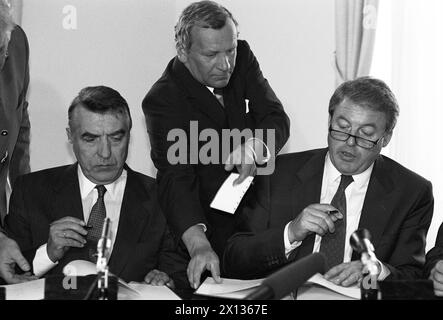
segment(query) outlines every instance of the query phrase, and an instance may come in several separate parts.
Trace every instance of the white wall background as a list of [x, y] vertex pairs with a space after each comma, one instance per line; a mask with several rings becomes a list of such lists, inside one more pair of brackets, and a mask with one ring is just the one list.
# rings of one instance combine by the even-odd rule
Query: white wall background
[[[180, 13], [192, 0], [24, 0], [22, 25], [28, 35], [31, 51], [30, 69], [31, 81], [29, 94], [31, 125], [31, 167], [33, 171], [49, 167], [70, 163], [74, 161], [65, 133], [67, 122], [67, 108], [78, 91], [85, 86], [102, 84], [115, 88], [126, 98], [130, 106], [134, 124], [128, 164], [134, 169], [155, 177], [155, 169], [148, 154], [150, 149], [140, 102], [154, 82], [159, 78], [167, 63], [175, 55], [173, 28]], [[264, 74], [283, 103], [291, 121], [291, 137], [284, 150], [286, 152], [326, 146], [328, 100], [334, 89], [333, 56], [334, 46], [334, 0], [225, 0], [220, 2], [232, 12], [240, 24], [240, 38], [248, 40], [261, 65]], [[77, 14], [77, 30], [65, 30], [62, 23], [67, 14], [62, 11], [68, 5], [75, 7]]]

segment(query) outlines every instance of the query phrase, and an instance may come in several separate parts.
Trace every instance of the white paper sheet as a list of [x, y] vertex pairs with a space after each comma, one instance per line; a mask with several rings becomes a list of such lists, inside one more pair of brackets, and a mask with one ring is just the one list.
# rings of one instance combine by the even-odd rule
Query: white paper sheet
[[333, 291], [354, 299], [360, 299], [361, 295], [360, 288], [357, 286], [345, 287], [334, 284], [334, 283], [327, 280], [319, 273], [317, 273], [309, 279], [306, 283], [307, 284], [314, 284], [319, 285]]
[[216, 283], [212, 277], [208, 277], [201, 285], [195, 293], [195, 294], [218, 297], [222, 298], [241, 299], [245, 297], [263, 282], [264, 279], [244, 280], [232, 279], [226, 278], [222, 278], [223, 281], [220, 284]]
[[40, 300], [44, 299], [44, 295], [45, 279], [38, 279], [31, 281], [17, 284], [13, 284], [1, 286], [5, 288], [6, 292], [5, 300]]
[[239, 173], [231, 173], [219, 189], [213, 200], [210, 205], [210, 207], [216, 209], [233, 214], [234, 214], [244, 195], [249, 188], [254, 178], [250, 176], [245, 179], [240, 185], [233, 186], [233, 181], [239, 177]]

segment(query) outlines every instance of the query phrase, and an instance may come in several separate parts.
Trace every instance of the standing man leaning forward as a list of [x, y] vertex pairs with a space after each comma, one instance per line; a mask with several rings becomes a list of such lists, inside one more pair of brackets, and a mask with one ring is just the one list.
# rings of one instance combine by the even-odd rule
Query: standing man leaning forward
[[[177, 241], [181, 239], [189, 252], [191, 260], [188, 266], [188, 278], [194, 289], [199, 285], [202, 272], [209, 269], [216, 281], [220, 281], [219, 261], [228, 238], [234, 231], [236, 217], [214, 209], [209, 206], [218, 189], [235, 166], [241, 175], [234, 183], [242, 182], [247, 176], [255, 174], [256, 165], [262, 165], [277, 154], [289, 137], [289, 120], [283, 109], [282, 105], [262, 73], [258, 62], [246, 41], [238, 39], [238, 23], [227, 9], [212, 1], [202, 1], [191, 4], [183, 11], [175, 28], [177, 56], [171, 60], [160, 79], [155, 83], [144, 99], [143, 104], [151, 146], [151, 156], [158, 172], [160, 202]], [[181, 129], [190, 137], [191, 120], [198, 124], [198, 134], [205, 129], [215, 130], [221, 141], [222, 129], [274, 129], [275, 137], [272, 142], [264, 136], [261, 140], [255, 137], [229, 149], [229, 160], [220, 158], [217, 163], [203, 163], [200, 158], [194, 165], [189, 160], [196, 155], [188, 153], [186, 163], [173, 164], [168, 157], [168, 151], [173, 142], [166, 139], [171, 130]], [[219, 154], [222, 154], [222, 143], [217, 143]], [[270, 143], [274, 146], [273, 150], [267, 150]], [[204, 142], [199, 141], [199, 150]]]

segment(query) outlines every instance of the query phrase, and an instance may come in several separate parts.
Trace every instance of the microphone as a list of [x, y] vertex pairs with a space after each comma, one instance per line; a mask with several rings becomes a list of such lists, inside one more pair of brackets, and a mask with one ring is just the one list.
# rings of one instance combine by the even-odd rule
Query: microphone
[[350, 240], [350, 244], [353, 249], [357, 252], [361, 254], [361, 259], [362, 263], [366, 266], [370, 275], [377, 275], [381, 272], [378, 260], [374, 252], [374, 247], [371, 241], [371, 237], [370, 232], [366, 229], [358, 229], [351, 235]]
[[248, 295], [245, 299], [248, 300], [266, 300], [273, 299], [278, 300], [286, 296], [292, 291], [302, 285], [312, 276], [317, 273], [324, 274], [326, 267], [326, 257], [321, 253], [314, 253], [290, 264], [277, 271], [264, 280], [262, 284], [253, 292]]
[[110, 235], [111, 233], [111, 222], [109, 218], [105, 218], [104, 220], [101, 238], [99, 240], [97, 244], [97, 251], [98, 255], [97, 262], [96, 268], [97, 266], [97, 272], [104, 272], [107, 266], [108, 259], [110, 254], [111, 244], [111, 239]]

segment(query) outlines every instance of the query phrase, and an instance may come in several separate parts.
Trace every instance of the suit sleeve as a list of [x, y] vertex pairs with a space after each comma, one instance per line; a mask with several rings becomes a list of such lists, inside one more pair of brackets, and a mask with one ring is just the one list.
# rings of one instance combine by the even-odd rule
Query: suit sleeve
[[10, 171], [11, 182], [12, 184], [17, 176], [30, 172], [30, 157], [29, 153], [30, 141], [30, 123], [28, 111], [27, 93], [29, 82], [29, 45], [25, 34], [21, 28], [20, 29], [23, 39], [26, 52], [25, 71], [23, 88], [20, 95], [18, 108], [20, 105], [22, 110], [20, 127], [16, 144], [11, 158]]
[[[159, 201], [173, 233], [179, 240], [184, 232], [190, 227], [199, 223], [208, 224], [202, 207], [200, 201], [200, 185], [198, 176], [195, 171], [195, 165], [189, 164], [189, 145], [186, 139], [179, 141], [185, 141], [185, 147], [187, 151], [184, 155], [185, 161], [178, 163], [172, 163], [168, 159], [168, 153], [170, 148], [179, 138], [180, 134], [185, 137], [189, 137], [189, 124], [185, 123], [188, 116], [182, 112], [180, 107], [183, 103], [179, 99], [171, 97], [169, 93], [161, 92], [149, 92], [143, 102], [143, 110], [145, 114], [147, 127], [151, 146], [151, 157], [158, 171], [157, 176], [157, 181], [159, 189]], [[178, 134], [169, 139], [167, 138], [170, 133]]]
[[285, 254], [284, 240], [283, 238], [285, 225], [269, 227], [269, 217], [271, 213], [266, 203], [269, 201], [269, 195], [265, 195], [262, 191], [266, 192], [262, 182], [269, 180], [265, 178], [258, 181], [255, 185], [256, 197], [252, 198], [245, 206], [241, 215], [237, 233], [236, 233], [229, 239], [223, 255], [223, 262], [224, 274], [228, 277], [243, 279], [261, 278], [266, 276], [280, 267], [293, 260], [294, 255], [290, 255], [289, 260]]
[[389, 269], [391, 273], [386, 280], [411, 279], [421, 278], [425, 261], [425, 254], [426, 236], [432, 219], [434, 202], [431, 183], [427, 182], [425, 186], [418, 194], [413, 206], [411, 208], [397, 236], [397, 241], [395, 241], [395, 246], [391, 256], [387, 262], [382, 261]]
[[25, 204], [25, 199], [24, 199], [26, 192], [24, 188], [23, 179], [22, 177], [18, 177], [14, 185], [10, 203], [10, 210], [5, 220], [5, 229], [9, 237], [10, 237], [16, 241], [22, 251], [31, 249], [32, 245], [31, 231], [29, 218], [28, 211]]
[[183, 248], [175, 242], [172, 236], [168, 227], [167, 227], [163, 236], [162, 242], [162, 246], [160, 250], [159, 259], [158, 269], [168, 274], [174, 281], [176, 288], [185, 289], [190, 288], [188, 280], [186, 271], [189, 260], [189, 256], [187, 253], [185, 248]]
[[443, 260], [443, 224], [442, 224], [439, 229], [435, 245], [427, 254], [426, 257], [426, 261], [425, 266], [423, 271], [423, 275], [424, 279], [429, 277], [431, 271], [434, 267], [438, 261]]
[[[282, 104], [271, 87], [268, 81], [264, 77], [257, 60], [246, 41], [241, 41], [245, 48], [245, 54], [241, 61], [237, 62], [241, 64], [241, 68], [246, 68], [245, 72], [246, 76], [245, 80], [246, 90], [245, 95], [249, 102], [249, 112], [255, 125], [255, 129], [263, 129], [264, 133], [263, 140], [270, 149], [274, 156], [278, 154], [288, 139], [290, 134], [290, 120], [283, 108]], [[266, 129], [273, 129], [275, 133], [275, 141], [268, 135]]]

